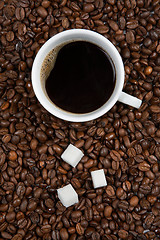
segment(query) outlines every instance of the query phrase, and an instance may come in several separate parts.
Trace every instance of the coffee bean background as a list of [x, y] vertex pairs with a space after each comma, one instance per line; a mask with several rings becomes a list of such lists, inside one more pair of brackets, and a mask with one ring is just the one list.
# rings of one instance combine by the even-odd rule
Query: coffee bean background
[[[78, 240], [89, 239], [93, 240], [146, 239], [160, 239], [160, 99], [160, 0], [75, 0], [57, 0], [53, 1], [45, 0], [0, 0], [0, 171], [0, 239], [25, 240], [60, 240]], [[115, 45], [122, 57], [125, 67], [125, 80], [124, 91], [143, 100], [141, 108], [137, 110], [120, 103], [116, 104], [111, 110], [102, 117], [93, 121], [82, 123], [65, 122], [49, 114], [38, 102], [33, 91], [31, 81], [31, 70], [33, 61], [40, 47], [51, 37], [58, 33], [71, 28], [79, 28], [90, 29], [99, 33], [107, 38]], [[69, 183], [73, 185], [79, 196], [79, 203], [66, 209], [60, 202], [57, 197], [56, 189]], [[82, 150], [86, 154], [75, 169], [61, 160], [60, 156], [70, 142]], [[104, 188], [94, 189], [92, 184], [90, 171], [105, 168], [108, 186]]]

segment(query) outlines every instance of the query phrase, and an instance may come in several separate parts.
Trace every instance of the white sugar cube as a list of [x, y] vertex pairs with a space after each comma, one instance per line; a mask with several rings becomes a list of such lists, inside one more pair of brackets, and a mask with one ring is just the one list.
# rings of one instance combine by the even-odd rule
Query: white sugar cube
[[71, 184], [69, 184], [65, 186], [64, 187], [57, 190], [58, 194], [58, 197], [63, 205], [66, 207], [70, 207], [72, 205], [76, 203], [78, 203], [78, 195], [74, 189]]
[[94, 188], [96, 188], [103, 187], [107, 185], [107, 183], [104, 171], [103, 169], [99, 170], [96, 170], [91, 172], [91, 175], [93, 183]]
[[74, 167], [76, 166], [84, 155], [82, 151], [73, 145], [71, 143], [66, 149], [61, 156], [62, 159], [69, 164]]

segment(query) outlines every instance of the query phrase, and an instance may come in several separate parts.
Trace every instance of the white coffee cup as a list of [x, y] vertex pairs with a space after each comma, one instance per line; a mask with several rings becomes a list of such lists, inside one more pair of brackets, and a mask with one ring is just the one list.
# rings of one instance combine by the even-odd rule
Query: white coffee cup
[[[122, 91], [124, 83], [124, 79], [125, 75], [124, 70], [124, 66], [120, 55], [117, 50], [111, 42], [101, 35], [95, 32], [89, 30], [79, 29], [74, 29], [72, 30], [67, 30], [56, 35], [49, 39], [41, 48], [37, 54], [33, 64], [32, 71], [32, 83], [34, 91], [39, 101], [43, 106], [47, 110], [52, 114], [60, 118], [68, 121], [77, 122], [83, 122], [95, 119], [101, 116], [110, 110], [114, 105], [118, 101], [129, 105], [136, 108], [139, 108], [142, 102], [141, 100]], [[98, 46], [105, 51], [109, 55], [113, 62], [115, 68], [116, 74], [116, 81], [114, 90], [111, 96], [104, 105], [103, 105], [98, 109], [94, 111], [87, 113], [82, 114], [72, 113], [64, 110], [55, 105], [50, 99], [47, 94], [45, 87], [45, 81], [47, 77], [47, 71], [48, 67], [44, 68], [44, 61], [49, 53], [51, 52], [56, 54], [57, 49], [59, 49], [66, 44], [73, 41], [87, 41], [92, 43]], [[52, 66], [54, 61], [51, 61]], [[43, 73], [43, 80], [42, 77], [42, 71]], [[43, 71], [41, 70], [43, 65]]]

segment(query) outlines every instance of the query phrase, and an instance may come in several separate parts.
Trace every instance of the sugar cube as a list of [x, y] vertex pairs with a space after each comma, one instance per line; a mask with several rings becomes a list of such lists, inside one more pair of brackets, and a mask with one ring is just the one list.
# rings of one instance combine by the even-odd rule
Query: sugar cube
[[93, 183], [94, 188], [96, 188], [103, 187], [107, 185], [107, 183], [104, 171], [103, 169], [99, 169], [101, 170], [96, 170], [91, 172], [91, 175]]
[[82, 151], [73, 145], [71, 143], [66, 149], [61, 156], [62, 159], [69, 164], [74, 167], [76, 167], [76, 166], [84, 155]]
[[76, 203], [78, 203], [78, 195], [74, 189], [71, 184], [69, 184], [57, 190], [58, 194], [58, 197], [63, 205], [66, 207], [70, 207], [72, 205]]

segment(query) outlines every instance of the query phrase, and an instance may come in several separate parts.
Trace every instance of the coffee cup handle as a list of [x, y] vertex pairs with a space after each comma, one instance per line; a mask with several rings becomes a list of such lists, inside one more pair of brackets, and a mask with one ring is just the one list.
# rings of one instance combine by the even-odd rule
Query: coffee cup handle
[[138, 109], [141, 105], [142, 104], [142, 100], [139, 99], [124, 92], [121, 92], [121, 93], [118, 100], [119, 101], [123, 103], [131, 106]]

